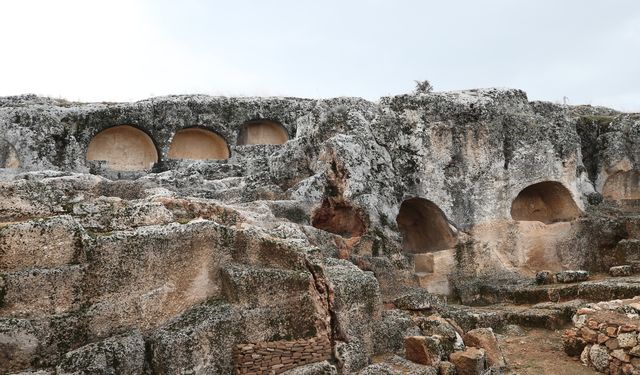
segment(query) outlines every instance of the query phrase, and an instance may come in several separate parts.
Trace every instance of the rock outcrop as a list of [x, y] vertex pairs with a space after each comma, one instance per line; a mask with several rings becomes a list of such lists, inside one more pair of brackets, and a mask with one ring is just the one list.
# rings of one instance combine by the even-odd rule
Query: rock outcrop
[[[624, 264], [626, 278], [640, 270], [639, 166], [640, 117], [529, 101], [522, 90], [484, 89], [456, 92], [430, 92], [385, 97], [374, 103], [362, 99], [232, 98], [196, 95], [153, 98], [133, 103], [76, 103], [27, 95], [0, 99], [0, 372], [49, 371], [60, 373], [210, 373], [365, 374], [406, 372], [432, 374], [440, 372], [476, 373], [491, 365], [505, 365], [492, 335], [464, 334], [443, 296], [471, 304], [488, 304], [513, 295], [539, 297], [553, 276], [577, 269], [598, 273]], [[544, 269], [548, 277], [535, 286], [534, 274]]]

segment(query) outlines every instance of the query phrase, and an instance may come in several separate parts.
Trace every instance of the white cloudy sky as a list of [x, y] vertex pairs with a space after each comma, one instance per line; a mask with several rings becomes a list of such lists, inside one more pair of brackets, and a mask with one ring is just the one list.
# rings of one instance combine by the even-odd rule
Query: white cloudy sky
[[492, 86], [521, 88], [528, 92], [530, 98], [561, 102], [565, 95], [571, 104], [605, 105], [628, 111], [640, 111], [640, 0], [538, 0], [534, 1], [498, 0], [439, 1], [401, 0], [290, 0], [160, 1], [144, 0], [0, 0], [0, 96], [30, 93], [88, 101], [134, 100], [165, 94], [202, 93], [217, 95], [278, 95], [311, 97], [360, 96], [374, 100], [381, 96], [411, 91], [416, 79], [429, 79], [438, 91]]

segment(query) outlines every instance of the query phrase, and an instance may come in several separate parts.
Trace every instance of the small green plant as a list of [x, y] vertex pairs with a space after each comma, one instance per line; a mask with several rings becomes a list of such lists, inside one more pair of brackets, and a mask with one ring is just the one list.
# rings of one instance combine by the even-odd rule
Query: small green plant
[[415, 95], [416, 94], [425, 94], [430, 93], [433, 91], [433, 87], [428, 80], [421, 80], [423, 81], [416, 80], [416, 86], [414, 90]]

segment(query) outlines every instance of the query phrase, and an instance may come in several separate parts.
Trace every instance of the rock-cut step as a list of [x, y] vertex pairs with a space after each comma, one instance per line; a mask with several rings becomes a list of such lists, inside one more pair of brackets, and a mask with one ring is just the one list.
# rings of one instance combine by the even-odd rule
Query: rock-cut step
[[455, 320], [465, 331], [471, 329], [489, 327], [499, 329], [507, 325], [518, 325], [524, 327], [533, 328], [558, 329], [570, 323], [572, 317], [579, 308], [585, 305], [587, 301], [578, 299], [559, 303], [548, 302], [531, 305], [522, 305], [500, 304], [483, 307], [475, 307], [460, 305], [449, 305], [443, 315]]
[[594, 302], [631, 298], [640, 294], [640, 276], [635, 276], [599, 279], [566, 284], [537, 285], [533, 283], [516, 283], [512, 284], [484, 283], [477, 285], [473, 292], [459, 294], [463, 305], [490, 305], [503, 303], [512, 304], [534, 304], [544, 302], [555, 302], [568, 301], [574, 299], [581, 299]]

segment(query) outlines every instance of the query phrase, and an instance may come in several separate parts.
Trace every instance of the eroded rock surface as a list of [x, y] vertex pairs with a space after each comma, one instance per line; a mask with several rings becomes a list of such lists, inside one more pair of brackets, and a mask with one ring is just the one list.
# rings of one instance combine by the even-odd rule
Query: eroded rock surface
[[[382, 98], [376, 103], [360, 99], [230, 98], [195, 95], [154, 98], [134, 103], [73, 103], [30, 95], [0, 98], [0, 372], [197, 374], [266, 373], [309, 374], [452, 373], [481, 373], [489, 365], [504, 366], [492, 334], [474, 338], [474, 328], [512, 324], [558, 328], [584, 303], [562, 302], [580, 297], [592, 301], [640, 295], [640, 197], [638, 189], [640, 117], [599, 108], [569, 107], [530, 101], [521, 90], [483, 89], [463, 91], [409, 94]], [[582, 334], [573, 336], [571, 355], [581, 354], [597, 368], [619, 361], [634, 366], [637, 350], [628, 340], [614, 348]], [[588, 280], [568, 269], [603, 274], [617, 266], [626, 266], [617, 280]], [[534, 306], [494, 306], [492, 310], [450, 305], [446, 301], [472, 305], [529, 304]]]

